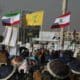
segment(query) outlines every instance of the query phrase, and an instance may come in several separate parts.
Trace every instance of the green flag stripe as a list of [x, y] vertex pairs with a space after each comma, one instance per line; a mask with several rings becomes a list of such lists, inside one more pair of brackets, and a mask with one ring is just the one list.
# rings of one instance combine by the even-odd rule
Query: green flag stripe
[[5, 15], [7, 17], [11, 17], [16, 15], [20, 13], [20, 12], [11, 13], [13, 12], [10, 13]]

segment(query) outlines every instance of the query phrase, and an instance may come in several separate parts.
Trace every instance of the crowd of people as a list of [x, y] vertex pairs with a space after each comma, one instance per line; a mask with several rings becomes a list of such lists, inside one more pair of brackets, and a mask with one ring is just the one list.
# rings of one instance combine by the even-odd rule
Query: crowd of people
[[[78, 65], [76, 70], [78, 73], [79, 76], [80, 72], [79, 74], [80, 68], [80, 61], [75, 58], [73, 56], [74, 52], [73, 54], [73, 51], [69, 50], [61, 51], [63, 50], [56, 50], [56, 51], [54, 50], [50, 51], [49, 49], [42, 47], [39, 49], [33, 50], [31, 51], [33, 52], [29, 51], [29, 49], [23, 46], [21, 47], [19, 47], [19, 55], [11, 56], [10, 56], [8, 51], [6, 50], [5, 45], [2, 45], [1, 48], [0, 53], [1, 57], [0, 55], [1, 58], [0, 59], [0, 63], [7, 63], [7, 65], [14, 65], [16, 68], [16, 70], [14, 74], [13, 75], [15, 76], [11, 76], [9, 80], [80, 80], [75, 77], [71, 77], [74, 75], [72, 71], [71, 72], [72, 67], [74, 70], [74, 67], [70, 65], [74, 65], [72, 63], [72, 61], [76, 62], [76, 59], [77, 61], [76, 65]], [[3, 54], [4, 54], [6, 55], [2, 58], [4, 59], [2, 59], [1, 60]]]

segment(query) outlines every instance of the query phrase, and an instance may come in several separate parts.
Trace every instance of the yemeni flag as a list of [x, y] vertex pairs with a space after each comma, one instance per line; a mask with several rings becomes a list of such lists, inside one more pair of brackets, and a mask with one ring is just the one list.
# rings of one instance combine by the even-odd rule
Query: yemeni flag
[[20, 21], [20, 13], [19, 12], [15, 12], [15, 13], [6, 14], [6, 15], [2, 17], [2, 24], [5, 26], [10, 26], [18, 24]]
[[70, 23], [70, 16], [71, 16], [70, 12], [67, 13], [55, 19], [54, 23], [51, 27], [52, 29], [55, 28], [64, 28], [64, 27], [69, 25]]

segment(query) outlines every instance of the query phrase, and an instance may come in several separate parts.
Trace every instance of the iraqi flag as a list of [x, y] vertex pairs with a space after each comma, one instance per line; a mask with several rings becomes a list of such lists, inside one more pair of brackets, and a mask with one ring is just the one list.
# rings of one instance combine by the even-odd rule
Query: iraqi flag
[[69, 25], [70, 23], [70, 16], [71, 16], [70, 12], [67, 13], [55, 19], [54, 23], [51, 27], [52, 29], [55, 28], [64, 28], [64, 27]]
[[20, 13], [19, 12], [15, 12], [15, 13], [6, 14], [6, 15], [2, 17], [2, 24], [5, 26], [10, 26], [18, 24], [20, 21]]

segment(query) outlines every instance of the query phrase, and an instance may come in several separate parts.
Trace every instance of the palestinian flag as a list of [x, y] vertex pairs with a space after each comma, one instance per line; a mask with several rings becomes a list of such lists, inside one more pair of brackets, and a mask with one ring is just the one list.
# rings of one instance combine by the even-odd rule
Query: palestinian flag
[[5, 26], [10, 26], [18, 24], [20, 21], [20, 13], [19, 12], [15, 12], [15, 13], [6, 14], [6, 15], [2, 17], [2, 24]]

